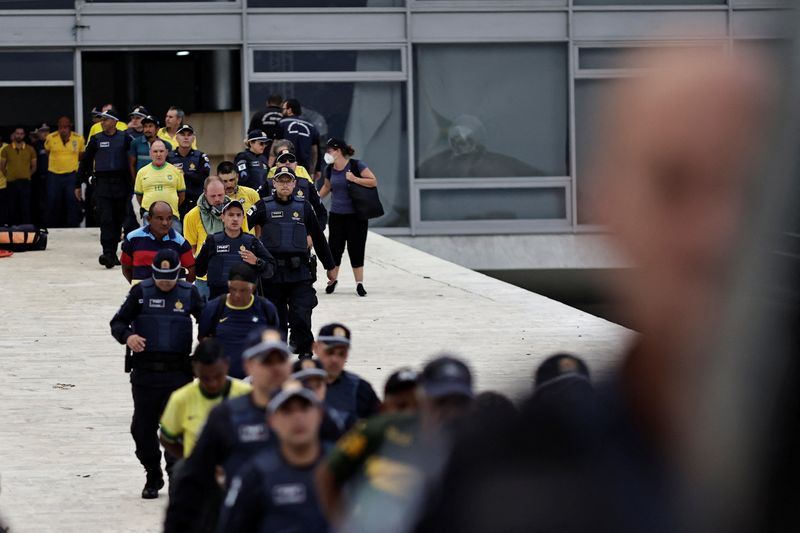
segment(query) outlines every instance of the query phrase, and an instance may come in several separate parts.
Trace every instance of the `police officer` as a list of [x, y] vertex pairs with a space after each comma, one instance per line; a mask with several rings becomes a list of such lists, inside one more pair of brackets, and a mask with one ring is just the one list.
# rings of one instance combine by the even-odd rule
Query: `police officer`
[[[266, 423], [267, 407], [271, 394], [283, 384], [290, 374], [289, 347], [282, 341], [280, 331], [267, 329], [252, 332], [248, 339], [249, 346], [242, 354], [242, 360], [251, 379], [252, 390], [250, 394], [229, 400], [214, 408], [209, 415], [205, 426], [191, 454], [181, 469], [181, 475], [171, 496], [166, 515], [164, 533], [183, 533], [209, 530], [213, 531], [218, 507], [211, 509], [203, 505], [205, 499], [220, 490], [216, 480], [216, 471], [218, 464], [223, 468], [226, 488], [244, 463], [260, 451], [274, 445], [275, 439]], [[205, 507], [207, 511], [205, 515], [201, 511]]]
[[125, 132], [131, 136], [133, 140], [144, 136], [142, 120], [150, 114], [148, 110], [143, 105], [135, 105], [129, 115], [128, 128]]
[[[141, 494], [142, 498], [149, 499], [157, 498], [159, 489], [164, 486], [158, 435], [159, 420], [172, 392], [192, 380], [190, 360], [193, 338], [192, 316], [199, 320], [203, 307], [203, 301], [193, 284], [178, 279], [181, 268], [179, 257], [173, 249], [162, 249], [155, 255], [152, 267], [153, 277], [132, 287], [125, 301], [110, 323], [112, 334], [118, 342], [127, 346], [133, 353], [126, 365], [130, 367], [134, 412], [130, 430], [136, 445], [136, 455], [146, 471], [146, 482]], [[175, 458], [166, 453], [167, 473], [171, 473]]]
[[180, 215], [182, 219], [188, 211], [197, 205], [198, 198], [203, 194], [204, 181], [210, 174], [210, 163], [208, 155], [201, 151], [192, 148], [195, 138], [195, 131], [191, 125], [185, 124], [178, 128], [176, 135], [178, 146], [168, 154], [167, 161], [183, 172], [186, 188], [186, 199], [180, 206]]
[[264, 294], [277, 306], [283, 328], [288, 324], [291, 334], [291, 342], [301, 357], [310, 356], [313, 340], [311, 321], [312, 310], [318, 303], [313, 283], [316, 276], [316, 265], [311, 263], [307, 240], [310, 235], [315, 249], [331, 280], [334, 264], [330, 249], [313, 211], [303, 197], [295, 196], [296, 178], [290, 168], [283, 168], [273, 177], [274, 193], [258, 202], [248, 213], [248, 224], [276, 260], [277, 266], [275, 275], [264, 284]]
[[323, 416], [322, 404], [316, 395], [294, 379], [286, 382], [282, 388], [269, 402], [269, 424], [278, 437], [278, 446], [262, 451], [243, 467], [232, 482], [224, 502], [220, 517], [219, 532], [303, 531], [309, 533], [324, 533], [331, 529], [318, 503], [314, 478], [314, 467], [321, 463], [324, 456], [331, 447], [329, 443], [321, 443], [318, 434]]
[[131, 143], [131, 137], [124, 132], [117, 129], [118, 113], [113, 108], [100, 114], [103, 131], [91, 137], [79, 167], [75, 193], [77, 199], [81, 200], [81, 183], [89, 181], [89, 176], [94, 173], [94, 196], [97, 208], [101, 232], [100, 238], [103, 251], [99, 258], [99, 263], [109, 269], [120, 264], [116, 254], [127, 209], [126, 203], [130, 202], [132, 190], [132, 178], [127, 158]]
[[266, 104], [266, 108], [256, 111], [252, 116], [248, 130], [261, 130], [265, 132], [270, 139], [281, 139], [282, 131], [280, 123], [283, 117], [281, 106], [284, 99], [279, 95], [273, 94], [268, 97]]
[[244, 216], [243, 204], [237, 200], [231, 200], [222, 209], [221, 218], [224, 227], [224, 231], [212, 234], [207, 237], [196, 258], [196, 272], [201, 276], [207, 276], [210, 300], [228, 292], [228, 275], [232, 266], [243, 262], [251, 266], [260, 278], [269, 278], [274, 274], [275, 262], [260, 240], [241, 229]]
[[234, 163], [239, 174], [239, 184], [255, 189], [260, 188], [264, 183], [269, 169], [267, 148], [271, 141], [267, 135], [262, 130], [250, 130], [244, 142], [248, 148], [235, 156]]
[[[328, 214], [327, 210], [320, 200], [319, 194], [312, 182], [306, 179], [299, 179], [296, 175], [296, 186], [293, 192], [294, 196], [303, 197], [310, 204], [313, 209], [321, 228], [324, 231], [327, 224]], [[296, 156], [293, 150], [289, 148], [285, 148], [278, 151], [275, 158], [276, 172], [282, 168], [287, 167], [295, 172], [298, 165]], [[261, 197], [272, 195], [274, 188], [272, 182], [272, 177], [268, 177], [266, 183], [259, 191]]]

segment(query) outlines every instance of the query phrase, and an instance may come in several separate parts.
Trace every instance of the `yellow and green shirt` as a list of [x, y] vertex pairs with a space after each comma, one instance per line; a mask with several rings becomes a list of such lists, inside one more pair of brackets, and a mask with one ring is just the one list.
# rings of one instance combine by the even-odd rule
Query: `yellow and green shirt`
[[61, 138], [59, 132], [56, 131], [48, 135], [45, 141], [45, 150], [49, 153], [47, 171], [57, 174], [69, 174], [77, 171], [79, 162], [79, 155], [85, 151], [85, 143], [82, 135], [72, 132], [65, 143]]
[[182, 387], [173, 392], [170, 397], [161, 417], [160, 424], [161, 434], [164, 440], [173, 443], [182, 443], [184, 457], [188, 457], [191, 453], [208, 416], [212, 409], [226, 399], [245, 395], [251, 392], [251, 385], [234, 378], [228, 378], [228, 383], [224, 392], [214, 397], [209, 397], [201, 388], [197, 380]]
[[179, 202], [178, 193], [185, 192], [186, 188], [182, 171], [171, 164], [167, 163], [160, 167], [156, 167], [153, 162], [139, 169], [134, 186], [134, 194], [142, 196], [141, 207], [147, 210], [154, 201], [165, 201], [171, 206], [175, 217], [179, 217]]

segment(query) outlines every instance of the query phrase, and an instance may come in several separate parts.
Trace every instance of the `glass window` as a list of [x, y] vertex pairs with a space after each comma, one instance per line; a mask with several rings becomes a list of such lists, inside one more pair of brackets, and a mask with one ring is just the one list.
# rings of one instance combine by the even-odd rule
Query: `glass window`
[[340, 72], [363, 71], [401, 71], [401, 50], [328, 50], [292, 51], [254, 50], [254, 72]]
[[599, 119], [603, 110], [605, 102], [618, 81], [611, 79], [599, 80], [576, 80], [575, 85], [576, 149], [576, 184], [577, 206], [577, 223], [582, 224], [597, 224], [596, 216], [592, 213], [591, 192], [592, 168], [592, 160], [595, 154], [592, 149], [597, 143], [592, 142], [601, 137], [597, 130]]
[[47, 80], [56, 81], [73, 80], [74, 72], [73, 52], [18, 52], [0, 52], [0, 81], [42, 81]]
[[553, 187], [551, 188], [506, 188], [496, 189], [492, 188], [482, 189], [432, 189], [420, 191], [421, 217], [422, 221], [510, 220], [566, 219], [565, 191], [563, 187]]
[[[652, 67], [651, 56], [644, 52], [656, 52], [666, 50], [663, 48], [651, 46], [652, 47], [617, 47], [579, 48], [579, 68], [583, 70], [632, 69], [639, 69]], [[715, 51], [720, 52], [724, 49], [719, 45], [679, 46], [670, 47], [669, 49], [689, 54], [695, 53], [705, 53]]]
[[380, 196], [386, 212], [385, 216], [370, 222], [371, 226], [382, 227], [409, 227], [408, 157], [405, 82], [285, 82], [281, 83], [250, 83], [250, 106], [252, 111], [262, 108], [270, 94], [280, 94], [284, 98], [296, 98], [301, 102], [304, 118], [314, 123], [319, 131], [322, 148], [326, 139], [332, 136], [342, 137], [356, 149], [355, 158], [364, 161], [377, 177]]
[[74, 121], [74, 92], [73, 87], [0, 87], [0, 101], [9, 102], [14, 102], [14, 105], [0, 106], [0, 132], [2, 132], [2, 141], [8, 141], [7, 133], [17, 124], [32, 125], [46, 122], [54, 128], [58, 118], [63, 115], [67, 115]]
[[292, 8], [347, 7], [405, 7], [405, 0], [247, 0], [248, 7], [283, 8]]
[[646, 6], [695, 5], [727, 5], [726, 0], [573, 0], [573, 5], [578, 6], [612, 6], [616, 5], [625, 6]]
[[415, 82], [416, 178], [568, 176], [568, 109], [567, 48], [565, 44], [467, 44], [427, 45], [415, 45]]
[[32, 9], [74, 9], [75, 0], [5, 0], [0, 4], [3, 10]]

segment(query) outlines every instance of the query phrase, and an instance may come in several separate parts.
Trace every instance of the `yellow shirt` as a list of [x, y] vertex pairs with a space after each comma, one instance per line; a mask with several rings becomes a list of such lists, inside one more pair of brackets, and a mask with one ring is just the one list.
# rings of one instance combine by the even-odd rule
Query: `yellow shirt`
[[[304, 178], [308, 180], [312, 183], [314, 183], [313, 179], [305, 168], [298, 164], [295, 170], [295, 174], [296, 178]], [[277, 170], [277, 166], [273, 166], [269, 171], [266, 178], [270, 179], [274, 176]]]
[[65, 144], [62, 140], [58, 131], [48, 135], [45, 141], [45, 150], [49, 153], [48, 162], [48, 171], [57, 174], [69, 174], [77, 171], [79, 162], [79, 155], [85, 151], [85, 143], [82, 135], [71, 132], [69, 138]]
[[[199, 206], [196, 206], [184, 215], [183, 226], [183, 235], [190, 245], [195, 247], [195, 257], [199, 253], [208, 235], [202, 221]], [[247, 220], [245, 215], [242, 224], [242, 230], [251, 233], [247, 225]], [[207, 280], [207, 276], [198, 276], [196, 278], [204, 281]], [[246, 215], [247, 207], [244, 212]]]
[[[157, 131], [157, 136], [161, 139], [170, 142], [174, 150], [180, 146], [177, 139], [177, 133], [175, 136], [171, 136], [167, 130], [165, 126]], [[196, 135], [190, 148], [197, 150], [197, 139]]]
[[[4, 173], [0, 172], [0, 189], [4, 189], [7, 188], [7, 182], [6, 177]], [[7, 143], [0, 143], [0, 153], [2, 153], [2, 149], [6, 146], [7, 146]]]
[[[224, 400], [223, 395], [212, 398], [207, 397], [200, 388], [199, 381], [195, 380], [173, 392], [170, 397], [161, 417], [160, 424], [162, 437], [169, 442], [177, 443], [182, 440], [184, 457], [188, 457], [193, 449], [210, 411]], [[229, 378], [230, 387], [227, 397], [230, 399], [250, 393], [251, 389], [250, 385], [234, 378]]]
[[[91, 139], [91, 137], [102, 131], [102, 122], [98, 122], [94, 123], [90, 129], [87, 139]], [[122, 131], [127, 131], [128, 127], [127, 123], [121, 121], [117, 121], [116, 126], [117, 130]]]
[[17, 180], [31, 180], [31, 162], [37, 160], [37, 154], [35, 149], [24, 142], [17, 146], [13, 143], [8, 144], [0, 150], [0, 159], [6, 160], [6, 181], [11, 182]]
[[182, 171], [169, 163], [165, 163], [162, 167], [156, 168], [152, 162], [138, 170], [134, 186], [134, 194], [142, 196], [141, 207], [147, 210], [154, 201], [165, 201], [171, 206], [175, 217], [179, 216], [178, 208], [179, 204], [178, 193], [185, 192], [186, 188]]
[[[260, 200], [260, 196], [256, 190], [246, 186], [238, 186], [236, 192], [233, 194], [228, 196], [239, 201], [243, 204], [245, 215], [250, 208]], [[248, 231], [246, 227], [246, 215], [243, 226], [244, 231]]]

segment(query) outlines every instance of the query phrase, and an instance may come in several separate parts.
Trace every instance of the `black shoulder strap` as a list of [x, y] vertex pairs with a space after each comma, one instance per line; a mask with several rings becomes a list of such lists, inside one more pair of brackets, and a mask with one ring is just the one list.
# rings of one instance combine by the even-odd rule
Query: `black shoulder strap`
[[219, 297], [219, 302], [213, 316], [210, 334], [212, 336], [216, 336], [216, 330], [220, 320], [223, 316], [226, 305], [227, 295], [223, 295]]
[[356, 177], [361, 177], [361, 172], [359, 166], [359, 160], [354, 159], [350, 159], [350, 170], [352, 174]]

